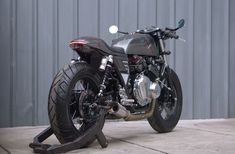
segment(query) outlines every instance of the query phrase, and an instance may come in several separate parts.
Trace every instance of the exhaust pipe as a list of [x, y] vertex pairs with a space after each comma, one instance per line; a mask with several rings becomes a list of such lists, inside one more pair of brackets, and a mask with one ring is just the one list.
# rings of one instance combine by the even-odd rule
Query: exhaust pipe
[[114, 115], [118, 117], [118, 118], [122, 118], [126, 121], [132, 121], [139, 120], [151, 117], [154, 111], [156, 103], [155, 99], [154, 98], [151, 104], [151, 106], [149, 110], [150, 111], [148, 111], [144, 113], [138, 114], [134, 114], [130, 113], [130, 111], [125, 108], [125, 107], [118, 103], [114, 103], [116, 104], [114, 105], [113, 106], [109, 111], [109, 113]]

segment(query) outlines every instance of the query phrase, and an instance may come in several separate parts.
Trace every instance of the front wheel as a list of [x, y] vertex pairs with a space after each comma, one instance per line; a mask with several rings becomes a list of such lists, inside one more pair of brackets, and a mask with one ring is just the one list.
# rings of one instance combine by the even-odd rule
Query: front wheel
[[[95, 124], [97, 118], [99, 113], [91, 108], [90, 109], [90, 105], [95, 101], [95, 97], [99, 90], [99, 85], [101, 81], [98, 72], [91, 68], [88, 64], [79, 62], [75, 62], [64, 67], [55, 77], [50, 90], [48, 101], [48, 111], [51, 127], [58, 140], [62, 143], [70, 142], [83, 135], [87, 129]], [[88, 142], [80, 146], [86, 146], [95, 140], [95, 137], [88, 139]]]
[[[162, 88], [161, 93], [156, 103], [155, 108], [153, 115], [149, 118], [148, 117], [148, 121], [152, 128], [160, 133], [163, 133], [172, 131], [177, 124], [179, 120], [181, 114], [182, 108], [182, 100], [183, 102], [182, 94], [182, 90], [180, 82], [176, 73], [171, 69], [169, 69], [169, 71], [165, 74], [165, 78], [166, 78], [163, 82], [168, 86], [169, 86], [169, 81], [167, 81], [167, 78], [171, 80], [172, 84], [171, 91], [164, 87]], [[172, 92], [174, 93], [172, 96]]]

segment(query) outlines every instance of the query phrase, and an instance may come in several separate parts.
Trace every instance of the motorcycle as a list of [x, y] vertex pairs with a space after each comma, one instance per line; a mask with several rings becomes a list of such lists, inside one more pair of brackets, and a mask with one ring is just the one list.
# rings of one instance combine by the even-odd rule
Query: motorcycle
[[[119, 31], [116, 25], [109, 28], [110, 33], [119, 33], [124, 34], [120, 37], [113, 40], [111, 46], [107, 45], [103, 40], [95, 37], [82, 37], [72, 40], [69, 45], [78, 55], [78, 59], [72, 59], [70, 63], [60, 70], [55, 77], [51, 86], [48, 99], [48, 113], [51, 127], [58, 140], [62, 143], [70, 142], [83, 135], [85, 131], [95, 124], [96, 120], [99, 116], [101, 109], [105, 111], [105, 119], [122, 119], [129, 121], [147, 119], [151, 127], [159, 133], [171, 132], [177, 124], [181, 115], [183, 98], [180, 81], [176, 73], [171, 69], [167, 63], [166, 56], [172, 53], [165, 50], [165, 40], [170, 39], [180, 39], [176, 31], [184, 26], [184, 20], [180, 19], [176, 28], [169, 28], [161, 29], [154, 26], [141, 30], [130, 33]], [[88, 139], [83, 143], [82, 147], [89, 145], [96, 139], [94, 137]], [[105, 120], [102, 123], [103, 126]]]

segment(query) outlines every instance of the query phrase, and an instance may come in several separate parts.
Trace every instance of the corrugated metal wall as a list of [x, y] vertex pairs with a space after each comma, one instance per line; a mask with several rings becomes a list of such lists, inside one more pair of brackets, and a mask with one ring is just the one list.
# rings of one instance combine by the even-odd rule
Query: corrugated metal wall
[[233, 77], [235, 76], [235, 28], [235, 0], [229, 0], [129, 0], [38, 0], [1, 0], [0, 3], [0, 69], [1, 73], [0, 88], [0, 127], [11, 126], [44, 124], [48, 122], [47, 109], [47, 98], [50, 85], [57, 70], [70, 60], [74, 55], [67, 45], [70, 40], [79, 36], [90, 35], [100, 37], [108, 42], [117, 36], [108, 33], [108, 27], [113, 24], [117, 24], [122, 31], [133, 31], [137, 29], [152, 25], [157, 25], [160, 27], [170, 26], [174, 27], [176, 22], [181, 18], [186, 19], [186, 26], [178, 32], [182, 38], [187, 39], [186, 43], [178, 41], [167, 41], [168, 48], [174, 52], [169, 58], [171, 67], [175, 69], [179, 76], [183, 86], [184, 102], [182, 117], [184, 119], [201, 118], [220, 118], [235, 117], [235, 82]]

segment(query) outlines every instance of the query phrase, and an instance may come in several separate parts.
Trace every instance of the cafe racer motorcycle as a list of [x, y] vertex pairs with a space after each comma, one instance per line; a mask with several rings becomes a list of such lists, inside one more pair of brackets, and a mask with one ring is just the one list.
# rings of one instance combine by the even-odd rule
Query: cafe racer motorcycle
[[[86, 130], [94, 124], [99, 115], [99, 110], [105, 110], [105, 119], [122, 119], [129, 121], [147, 119], [151, 127], [155, 130], [160, 133], [170, 132], [175, 127], [179, 120], [182, 109], [182, 92], [181, 85], [176, 73], [171, 69], [167, 63], [166, 56], [172, 52], [166, 50], [164, 41], [171, 38], [179, 39], [179, 36], [175, 34], [177, 30], [184, 26], [184, 21], [182, 18], [178, 23], [177, 28], [165, 28], [164, 30], [153, 26], [148, 28], [130, 33], [118, 31], [117, 27], [113, 26], [109, 30], [114, 33], [118, 32], [124, 34], [120, 37], [113, 40], [111, 46], [108, 45], [101, 39], [93, 37], [82, 37], [71, 41], [69, 45], [78, 55], [78, 59], [72, 59], [70, 63], [60, 70], [55, 77], [51, 86], [48, 99], [48, 111], [51, 127], [58, 140], [62, 143], [70, 142], [81, 136]], [[83, 146], [87, 146], [96, 139], [91, 137]]]

